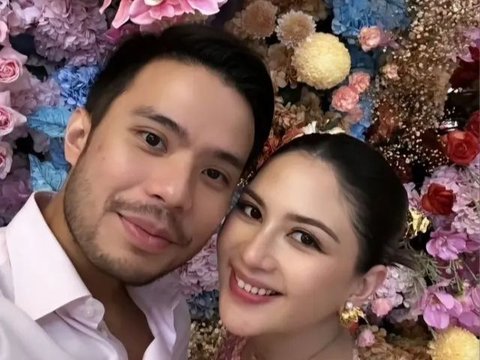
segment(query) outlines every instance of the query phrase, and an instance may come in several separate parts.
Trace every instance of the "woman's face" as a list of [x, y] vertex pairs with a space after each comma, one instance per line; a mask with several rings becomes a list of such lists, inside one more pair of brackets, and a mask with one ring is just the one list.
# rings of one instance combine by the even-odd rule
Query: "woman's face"
[[359, 245], [351, 222], [350, 207], [342, 196], [342, 192], [332, 168], [324, 162], [301, 152], [293, 152], [278, 156], [261, 171], [242, 195], [237, 206], [229, 216], [219, 237], [220, 315], [227, 329], [236, 335], [247, 336], [293, 332], [312, 327], [334, 317], [353, 293], [358, 289], [359, 279], [354, 270], [359, 251]]

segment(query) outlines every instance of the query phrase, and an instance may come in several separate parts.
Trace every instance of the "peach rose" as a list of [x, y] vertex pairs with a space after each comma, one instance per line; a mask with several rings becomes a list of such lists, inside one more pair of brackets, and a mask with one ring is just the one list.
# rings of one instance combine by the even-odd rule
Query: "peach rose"
[[366, 52], [378, 47], [381, 44], [383, 36], [383, 32], [377, 25], [372, 27], [365, 27], [361, 29], [359, 36], [359, 40], [362, 50]]
[[332, 106], [337, 110], [343, 112], [349, 112], [353, 110], [357, 104], [359, 100], [359, 95], [356, 90], [352, 87], [348, 86], [342, 86], [334, 91], [332, 98]]
[[349, 77], [349, 85], [352, 87], [360, 94], [364, 92], [369, 88], [370, 84], [370, 76], [368, 73], [361, 71], [357, 71], [359, 72], [352, 73]]

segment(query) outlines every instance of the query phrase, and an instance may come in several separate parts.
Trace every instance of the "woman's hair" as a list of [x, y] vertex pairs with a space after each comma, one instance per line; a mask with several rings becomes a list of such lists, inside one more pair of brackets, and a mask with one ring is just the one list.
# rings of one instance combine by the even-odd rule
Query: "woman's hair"
[[379, 264], [387, 265], [400, 264], [409, 266], [409, 259], [399, 249], [400, 241], [404, 235], [406, 228], [408, 209], [408, 198], [405, 190], [400, 180], [381, 154], [368, 145], [350, 136], [343, 134], [332, 135], [328, 134], [313, 134], [303, 136], [293, 140], [280, 149], [271, 159], [285, 153], [298, 152], [304, 152], [329, 164], [333, 169], [339, 182], [343, 195], [351, 207], [351, 216], [355, 231], [360, 244], [360, 253], [357, 262], [357, 272], [366, 272], [372, 267]]

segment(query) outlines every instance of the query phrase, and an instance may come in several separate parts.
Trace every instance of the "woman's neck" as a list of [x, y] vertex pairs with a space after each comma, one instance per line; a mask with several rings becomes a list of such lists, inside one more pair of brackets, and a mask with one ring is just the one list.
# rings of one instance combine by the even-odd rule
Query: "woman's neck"
[[326, 359], [347, 360], [351, 360], [354, 347], [353, 340], [347, 331], [338, 323], [338, 319], [335, 317], [311, 328], [307, 328], [293, 333], [263, 335], [254, 337], [248, 339], [242, 357], [243, 360], [249, 360], [253, 359], [260, 360], [320, 360]]

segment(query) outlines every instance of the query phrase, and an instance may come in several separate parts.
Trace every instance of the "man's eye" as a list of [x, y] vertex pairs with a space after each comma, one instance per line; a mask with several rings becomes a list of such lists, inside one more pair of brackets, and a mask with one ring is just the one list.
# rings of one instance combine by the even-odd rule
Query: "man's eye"
[[153, 133], [149, 132], [143, 132], [142, 136], [144, 140], [148, 145], [149, 146], [156, 149], [157, 150], [165, 150], [166, 146], [165, 147], [165, 143], [161, 137]]
[[209, 168], [202, 171], [202, 173], [208, 177], [208, 178], [217, 182], [220, 181], [227, 183], [228, 181], [226, 176], [220, 171], [212, 168]]

